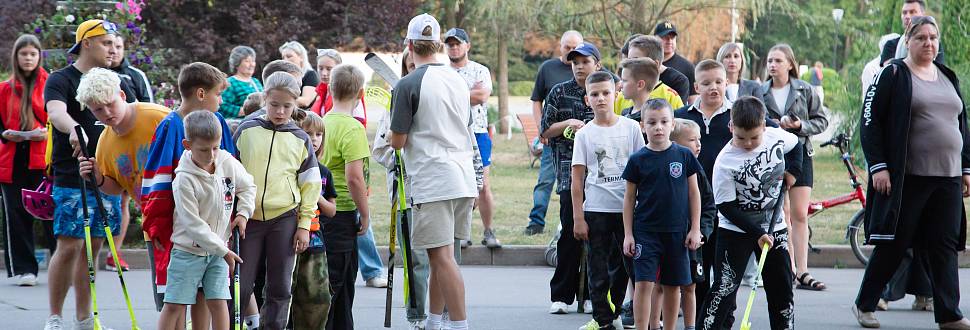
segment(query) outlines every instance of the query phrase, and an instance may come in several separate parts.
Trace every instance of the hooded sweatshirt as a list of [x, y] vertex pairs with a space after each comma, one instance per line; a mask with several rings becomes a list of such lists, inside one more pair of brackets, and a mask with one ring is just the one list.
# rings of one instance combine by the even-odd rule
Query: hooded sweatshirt
[[172, 240], [175, 247], [186, 252], [201, 256], [213, 255], [222, 257], [228, 253], [227, 243], [234, 211], [232, 207], [237, 198], [235, 213], [250, 218], [253, 212], [255, 202], [256, 186], [252, 176], [248, 174], [242, 164], [226, 151], [220, 149], [216, 156], [214, 173], [209, 173], [195, 164], [191, 159], [191, 150], [186, 150], [182, 154], [173, 183], [174, 200], [179, 207], [175, 210]]

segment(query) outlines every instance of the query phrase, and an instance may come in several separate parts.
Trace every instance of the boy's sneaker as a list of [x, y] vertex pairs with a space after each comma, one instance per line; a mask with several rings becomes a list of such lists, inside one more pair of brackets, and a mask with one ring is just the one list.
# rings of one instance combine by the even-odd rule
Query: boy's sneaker
[[[74, 327], [75, 330], [95, 330], [94, 318], [95, 317], [91, 316], [86, 319], [82, 321], [75, 320]], [[106, 326], [102, 321], [100, 325], [100, 330], [111, 330], [111, 328]]]
[[425, 322], [423, 321], [411, 321], [409, 325], [409, 330], [425, 330]]
[[584, 303], [584, 313], [587, 314], [592, 314], [593, 307], [592, 306], [591, 300], [586, 300]]
[[598, 323], [594, 320], [590, 320], [589, 322], [584, 325], [579, 327], [578, 330], [596, 330], [601, 329]]
[[63, 323], [63, 319], [58, 315], [52, 315], [47, 319], [44, 330], [63, 330], [64, 328]]
[[468, 240], [460, 240], [460, 248], [467, 248], [473, 245], [472, 241]]
[[37, 284], [37, 279], [36, 275], [29, 273], [25, 273], [27, 274], [22, 274], [18, 276], [17, 285], [20, 286], [36, 286]]
[[623, 304], [621, 311], [621, 317], [622, 325], [624, 329], [635, 329], [635, 321], [632, 308], [632, 301], [628, 302]]
[[563, 302], [557, 301], [552, 303], [550, 307], [549, 312], [551, 314], [568, 314], [567, 308], [570, 306]]
[[483, 233], [484, 237], [482, 241], [482, 244], [489, 248], [501, 248], [501, 244], [495, 236], [494, 231], [490, 229], [486, 229]]
[[887, 311], [888, 309], [888, 303], [886, 300], [882, 299], [881, 298], [877, 304], [877, 305], [876, 309], [880, 311]]
[[617, 317], [612, 323], [612, 328], [618, 330], [623, 329], [625, 328], [623, 324], [622, 323], [621, 317]]
[[860, 325], [865, 328], [880, 328], [880, 322], [876, 318], [873, 312], [863, 312], [858, 309], [858, 307], [853, 304], [852, 311], [857, 320]]
[[531, 236], [539, 234], [542, 234], [544, 231], [544, 226], [539, 225], [535, 224], [530, 224], [525, 228], [524, 233], [527, 236]]
[[912, 305], [912, 310], [919, 311], [934, 311], [934, 301], [933, 297], [916, 296], [915, 300]]
[[365, 284], [367, 287], [378, 288], [385, 288], [388, 286], [388, 282], [386, 278], [382, 276], [376, 276], [376, 277], [366, 280]]
[[[113, 272], [117, 271], [117, 268], [114, 261], [114, 258], [109, 256], [107, 259], [106, 264], [106, 269]], [[129, 271], [129, 266], [123, 258], [119, 255], [118, 257], [121, 270], [124, 271]]]

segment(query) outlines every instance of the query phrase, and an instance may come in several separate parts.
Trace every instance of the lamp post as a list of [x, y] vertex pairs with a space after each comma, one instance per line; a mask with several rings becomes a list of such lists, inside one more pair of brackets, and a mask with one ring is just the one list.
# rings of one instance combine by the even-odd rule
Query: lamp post
[[840, 25], [842, 19], [844, 15], [844, 10], [840, 8], [836, 8], [832, 10], [832, 16], [836, 24], [835, 38], [835, 42], [833, 44], [833, 57], [832, 68], [835, 69], [837, 68], [838, 60], [838, 53]]

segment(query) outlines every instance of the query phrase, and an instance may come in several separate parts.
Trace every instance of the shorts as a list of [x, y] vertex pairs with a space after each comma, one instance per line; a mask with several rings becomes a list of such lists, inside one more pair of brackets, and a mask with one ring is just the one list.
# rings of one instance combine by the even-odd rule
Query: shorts
[[469, 240], [470, 236], [472, 213], [474, 198], [458, 198], [418, 204], [411, 209], [413, 218], [411, 222], [411, 239], [412, 249], [428, 249], [451, 245], [457, 239]]
[[[54, 218], [54, 235], [58, 237], [62, 236], [76, 238], [85, 238], [84, 225], [85, 220], [81, 200], [81, 190], [67, 187], [61, 187], [54, 185], [52, 195], [55, 207]], [[106, 209], [107, 222], [111, 229], [112, 235], [120, 235], [120, 218], [121, 214], [120, 207], [121, 203], [120, 196], [102, 194], [103, 203]], [[106, 236], [104, 229], [105, 224], [99, 212], [96, 200], [92, 191], [88, 191], [87, 202], [88, 214], [90, 218], [91, 236], [101, 238]]]
[[813, 162], [812, 157], [808, 155], [807, 148], [803, 148], [802, 162], [801, 167], [801, 173], [796, 179], [792, 187], [813, 187]]
[[689, 250], [684, 244], [687, 232], [641, 232], [635, 234], [635, 254], [633, 258], [633, 277], [635, 282], [647, 281], [670, 286], [684, 286], [693, 283], [692, 273], [690, 267]]
[[197, 292], [201, 286], [206, 300], [218, 299], [223, 300], [231, 299], [229, 288], [229, 267], [222, 257], [212, 255], [206, 256], [200, 256], [183, 251], [173, 247], [171, 254], [164, 302], [173, 304], [192, 305], [196, 303]]
[[475, 133], [475, 136], [484, 167], [490, 166], [491, 162], [492, 146], [492, 142], [491, 138], [488, 133]]

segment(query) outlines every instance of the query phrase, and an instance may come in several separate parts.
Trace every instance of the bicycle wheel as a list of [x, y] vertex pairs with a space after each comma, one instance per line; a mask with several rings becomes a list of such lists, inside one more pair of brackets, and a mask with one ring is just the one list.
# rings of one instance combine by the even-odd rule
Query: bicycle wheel
[[864, 217], [864, 210], [859, 210], [852, 218], [847, 228], [847, 233], [853, 253], [858, 260], [864, 265], [868, 264], [869, 255], [864, 251], [862, 247], [865, 242]]

